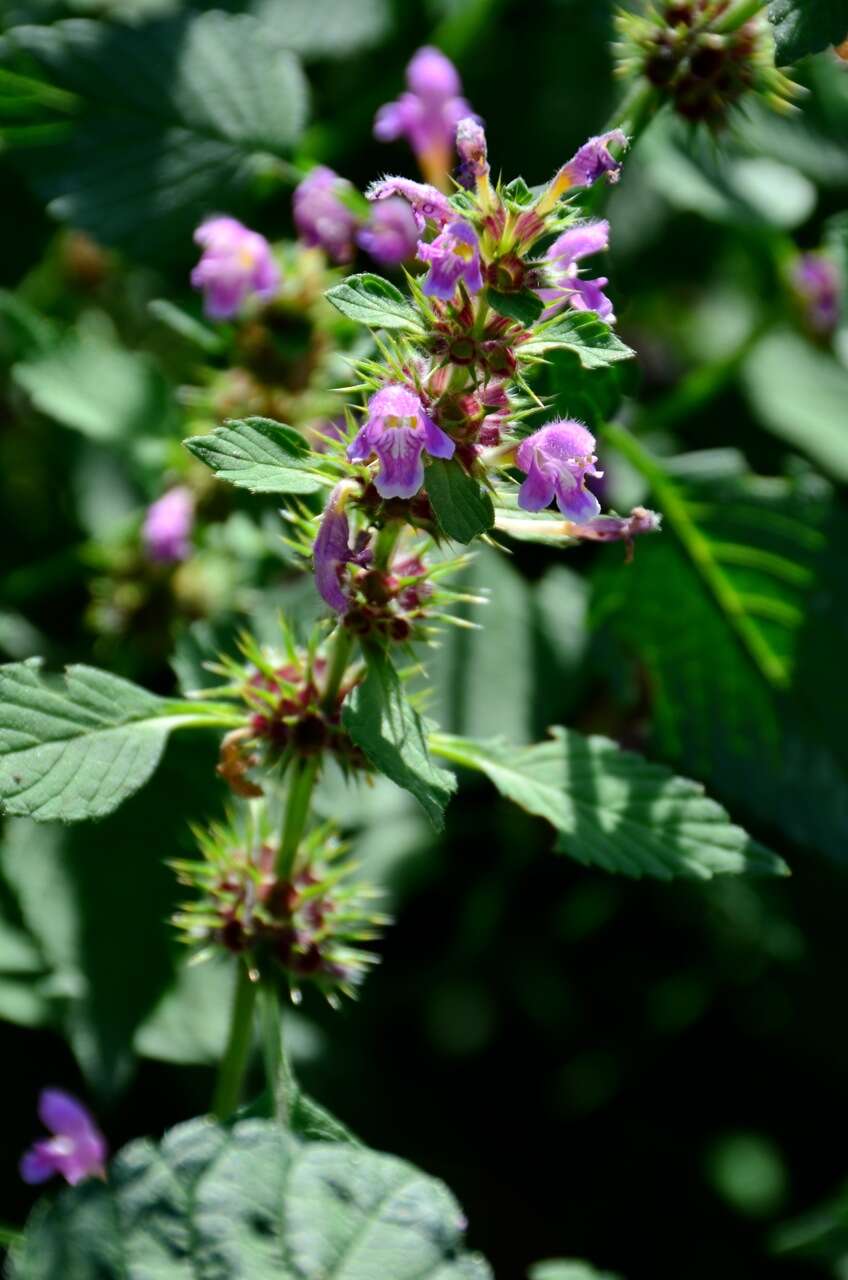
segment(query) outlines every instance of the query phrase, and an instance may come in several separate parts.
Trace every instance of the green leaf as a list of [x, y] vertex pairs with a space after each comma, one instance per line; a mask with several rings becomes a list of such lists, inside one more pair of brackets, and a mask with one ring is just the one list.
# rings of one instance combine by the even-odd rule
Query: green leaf
[[502, 193], [505, 200], [519, 208], [523, 208], [533, 203], [537, 196], [528, 186], [523, 178], [519, 176], [508, 183], [504, 188]]
[[445, 759], [485, 773], [501, 793], [532, 814], [545, 818], [559, 833], [556, 849], [587, 865], [634, 877], [710, 879], [715, 875], [748, 873], [785, 874], [783, 862], [732, 823], [723, 807], [705, 796], [701, 784], [672, 775], [667, 769], [619, 747], [607, 738], [589, 737], [556, 726], [551, 741], [529, 747], [514, 747], [497, 740], [485, 742], [434, 734], [430, 748]]
[[385, 35], [390, 24], [391, 14], [387, 0], [346, 0], [342, 6], [335, 0], [251, 0], [250, 11], [268, 26], [270, 33], [305, 60], [349, 57], [357, 52], [373, 46]]
[[265, 418], [253, 417], [242, 420], [230, 420], [207, 436], [191, 436], [183, 442], [186, 448], [214, 471], [219, 479], [256, 493], [313, 493], [331, 482], [309, 467], [312, 456], [302, 436], [292, 428]]
[[848, 37], [848, 0], [773, 0], [769, 7], [769, 19], [773, 26], [777, 50], [777, 60], [780, 65], [795, 62], [809, 54], [819, 52], [831, 45], [838, 45]]
[[743, 382], [753, 409], [764, 426], [792, 447], [803, 452], [836, 479], [848, 482], [848, 432], [846, 428], [846, 406], [848, 402], [848, 371], [831, 355], [819, 350], [799, 336], [788, 332], [776, 332], [765, 337], [750, 354], [743, 369]]
[[[80, 664], [66, 668], [64, 692], [43, 677], [38, 659], [0, 666], [0, 801], [6, 813], [33, 817], [40, 821], [72, 821], [105, 816], [146, 783], [157, 766], [170, 731], [207, 720], [204, 704], [177, 703], [154, 695], [122, 678]], [[214, 714], [209, 723], [228, 723]], [[232, 712], [218, 708], [225, 717]]]
[[272, 1121], [245, 1120], [226, 1130], [203, 1118], [172, 1129], [158, 1146], [147, 1140], [130, 1143], [111, 1164], [108, 1183], [88, 1182], [39, 1207], [30, 1220], [23, 1242], [14, 1248], [12, 1275], [17, 1280], [95, 1280], [118, 1275], [130, 1280], [156, 1275], [170, 1279], [282, 1280], [286, 1278], [360, 1280], [375, 1275], [375, 1258], [381, 1275], [392, 1280], [492, 1280], [485, 1261], [462, 1250], [464, 1220], [458, 1205], [444, 1185], [400, 1160], [346, 1144], [301, 1142]]
[[618, 427], [603, 433], [607, 445], [615, 444], [648, 481], [664, 520], [662, 536], [640, 541], [632, 565], [623, 564], [619, 555], [602, 553], [594, 583], [594, 618], [621, 651], [604, 653], [607, 667], [635, 660], [652, 701], [654, 748], [665, 758], [708, 784], [721, 799], [795, 839], [844, 860], [848, 830], [848, 755], [841, 698], [833, 695], [839, 685], [848, 630], [848, 583], [844, 568], [845, 521], [824, 482], [779, 480], [740, 475], [675, 477]]
[[468, 474], [456, 460], [433, 459], [427, 467], [425, 484], [427, 493], [440, 528], [447, 537], [464, 544], [468, 544], [494, 526], [495, 515], [491, 496], [483, 489], [478, 481]]
[[167, 299], [161, 298], [152, 300], [149, 304], [149, 311], [158, 321], [187, 342], [212, 355], [220, 354], [224, 350], [225, 344], [222, 335], [189, 313]]
[[519, 348], [519, 357], [542, 355], [548, 351], [565, 350], [573, 352], [585, 369], [601, 369], [619, 361], [631, 359], [635, 353], [621, 341], [610, 327], [593, 312], [581, 312], [570, 310], [551, 320], [536, 330], [531, 338]]
[[407, 332], [417, 337], [424, 337], [424, 329], [421, 317], [401, 291], [388, 281], [370, 272], [350, 276], [340, 284], [328, 289], [326, 296], [340, 312], [349, 318], [373, 329], [398, 330]]
[[290, 150], [303, 130], [308, 90], [296, 57], [285, 49], [285, 30], [273, 39], [266, 24], [248, 15], [191, 12], [137, 26], [75, 18], [48, 26], [17, 26], [0, 42], [0, 62], [7, 66], [24, 54], [28, 70], [34, 61], [48, 83], [74, 95], [76, 110], [59, 112], [64, 131], [55, 145], [41, 145], [24, 159], [33, 181], [53, 215], [91, 233], [100, 243], [123, 246], [135, 258], [185, 258], [191, 249], [191, 234], [202, 216], [217, 208], [239, 213], [258, 173]]
[[457, 784], [451, 773], [436, 766], [430, 758], [423, 722], [406, 697], [400, 679], [390, 660], [383, 652], [372, 649], [367, 654], [368, 671], [365, 680], [353, 690], [343, 709], [343, 722], [354, 741], [359, 745], [373, 766], [397, 785], [409, 791], [421, 804], [435, 829], [441, 830], [444, 824], [443, 811]]
[[490, 306], [500, 314], [516, 321], [525, 327], [529, 327], [535, 323], [541, 315], [545, 305], [540, 298], [531, 290], [509, 293], [489, 288], [486, 293], [486, 299]]
[[172, 392], [157, 365], [145, 354], [128, 350], [119, 343], [105, 316], [95, 313], [89, 315], [55, 347], [15, 365], [12, 372], [14, 380], [29, 396], [36, 410], [99, 443], [136, 444], [140, 436], [165, 435], [174, 427], [175, 412]]

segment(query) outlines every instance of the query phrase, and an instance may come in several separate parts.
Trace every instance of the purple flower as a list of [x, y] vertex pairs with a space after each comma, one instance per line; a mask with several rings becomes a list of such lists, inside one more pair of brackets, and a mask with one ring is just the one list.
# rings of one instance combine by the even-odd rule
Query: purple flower
[[38, 1106], [39, 1119], [54, 1136], [36, 1141], [23, 1156], [19, 1166], [22, 1180], [30, 1184], [40, 1184], [58, 1173], [72, 1186], [89, 1177], [105, 1177], [106, 1141], [87, 1110], [71, 1096], [57, 1089], [45, 1089], [40, 1094]]
[[586, 476], [599, 477], [604, 474], [596, 469], [595, 438], [585, 426], [575, 421], [556, 420], [550, 423], [522, 441], [516, 450], [516, 464], [527, 474], [519, 494], [519, 505], [526, 510], [535, 512], [546, 508], [555, 496], [561, 513], [573, 521], [584, 522], [600, 514], [600, 505], [596, 497], [585, 487]]
[[615, 515], [598, 515], [586, 523], [575, 524], [570, 532], [576, 537], [603, 542], [620, 541], [631, 542], [634, 536], [660, 531], [662, 515], [643, 507], [634, 507], [628, 517], [622, 517]]
[[484, 130], [477, 116], [468, 116], [459, 121], [456, 131], [456, 147], [460, 161], [459, 176], [460, 184], [467, 189], [473, 189], [480, 179], [488, 179], [490, 168], [487, 158], [487, 144]]
[[544, 318], [548, 318], [566, 304], [577, 310], [591, 310], [610, 323], [615, 323], [613, 304], [603, 291], [608, 282], [604, 277], [588, 280], [580, 279], [578, 263], [585, 257], [607, 249], [609, 241], [609, 223], [604, 220], [597, 220], [566, 230], [551, 246], [545, 259], [550, 286], [537, 290], [538, 296], [549, 305]]
[[331, 492], [313, 549], [314, 570], [316, 585], [320, 595], [334, 610], [343, 615], [349, 607], [349, 601], [341, 585], [344, 568], [354, 558], [349, 545], [349, 522], [344, 510], [346, 487], [344, 481]]
[[358, 223], [356, 215], [346, 205], [341, 197], [346, 193], [354, 191], [351, 184], [328, 167], [320, 165], [312, 169], [295, 190], [293, 197], [293, 218], [300, 239], [309, 247], [322, 247], [333, 261], [340, 263], [349, 261], [354, 255], [354, 238]]
[[477, 235], [472, 226], [465, 221], [453, 221], [431, 243], [419, 242], [417, 254], [418, 259], [429, 264], [429, 269], [422, 287], [424, 294], [448, 301], [453, 298], [459, 281], [463, 280], [469, 292], [473, 294], [479, 292], [483, 285]]
[[461, 95], [461, 84], [457, 70], [446, 56], [437, 49], [428, 46], [418, 50], [407, 67], [407, 90], [397, 100], [380, 107], [375, 119], [374, 134], [381, 141], [391, 141], [403, 136], [408, 140], [426, 177], [437, 183], [444, 180], [451, 167], [451, 157], [456, 127], [460, 119], [469, 115], [472, 109]]
[[208, 219], [196, 229], [194, 239], [204, 250], [199, 263], [190, 274], [193, 287], [203, 291], [205, 312], [211, 319], [222, 320], [234, 317], [249, 296], [253, 295], [263, 300], [273, 299], [280, 286], [280, 274], [268, 242], [263, 236], [250, 230], [234, 218], [221, 216]]
[[384, 265], [395, 265], [412, 257], [416, 247], [419, 233], [415, 216], [408, 202], [400, 196], [394, 196], [378, 201], [374, 206], [370, 221], [357, 233], [358, 244], [377, 261]]
[[839, 324], [841, 308], [841, 277], [837, 265], [825, 256], [814, 253], [805, 253], [797, 259], [792, 269], [791, 280], [803, 307], [805, 318], [809, 326], [815, 333], [825, 336], [832, 334]]
[[625, 148], [628, 144], [627, 135], [617, 129], [592, 138], [580, 148], [570, 161], [559, 170], [539, 201], [535, 211], [541, 215], [550, 211], [562, 195], [572, 187], [590, 187], [605, 174], [609, 175], [610, 181], [617, 181], [620, 174], [621, 162], [612, 156], [608, 147], [614, 143]]
[[366, 196], [369, 201], [381, 201], [396, 195], [403, 196], [410, 204], [419, 231], [423, 231], [428, 220], [441, 228], [455, 218], [456, 214], [447, 197], [431, 185], [396, 176], [388, 176], [373, 182], [366, 192]]
[[366, 421], [348, 448], [348, 457], [355, 462], [365, 462], [375, 453], [381, 465], [374, 484], [382, 498], [410, 498], [420, 490], [424, 481], [424, 470], [421, 456], [424, 449], [433, 457], [451, 458], [456, 445], [429, 417], [416, 393], [404, 384], [390, 384], [373, 395], [369, 401]]
[[183, 560], [188, 556], [190, 548], [189, 540], [193, 524], [194, 504], [191, 492], [185, 486], [177, 486], [166, 493], [148, 508], [143, 527], [142, 536], [147, 556], [154, 562], [171, 563]]

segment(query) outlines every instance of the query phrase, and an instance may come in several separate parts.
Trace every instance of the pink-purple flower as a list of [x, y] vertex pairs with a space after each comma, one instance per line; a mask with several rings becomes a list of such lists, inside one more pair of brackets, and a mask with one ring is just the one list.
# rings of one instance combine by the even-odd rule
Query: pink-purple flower
[[410, 205], [419, 231], [423, 231], [428, 221], [440, 228], [456, 218], [456, 214], [447, 197], [431, 184], [418, 182], [398, 176], [388, 176], [372, 183], [366, 192], [366, 196], [369, 201], [382, 201], [394, 196], [402, 196]]
[[842, 282], [840, 272], [835, 262], [819, 253], [806, 253], [799, 256], [792, 269], [791, 277], [792, 283], [802, 305], [805, 319], [809, 327], [814, 333], [824, 336], [832, 334], [837, 327], [840, 319]]
[[217, 216], [204, 221], [195, 231], [194, 240], [204, 248], [200, 261], [191, 274], [191, 282], [194, 287], [203, 291], [205, 312], [211, 319], [224, 320], [235, 316], [249, 297], [254, 296], [264, 301], [272, 299], [280, 287], [280, 273], [267, 240], [260, 234], [249, 229], [233, 217]]
[[479, 292], [483, 283], [477, 234], [469, 223], [459, 220], [451, 223], [440, 233], [432, 243], [420, 242], [418, 246], [417, 257], [430, 265], [422, 287], [425, 294], [448, 302], [453, 298], [458, 284], [461, 279], [471, 295]]
[[604, 474], [596, 469], [595, 438], [583, 424], [568, 420], [557, 420], [549, 423], [521, 442], [516, 451], [516, 463], [526, 476], [519, 493], [519, 505], [532, 513], [546, 508], [555, 497], [562, 515], [577, 522], [585, 522], [600, 513], [600, 505], [596, 497], [586, 486], [586, 476], [599, 478]]
[[456, 147], [460, 162], [458, 178], [461, 185], [472, 190], [480, 179], [488, 179], [490, 168], [487, 157], [487, 142], [484, 130], [478, 118], [473, 115], [459, 120], [456, 131]]
[[148, 507], [142, 531], [142, 538], [148, 558], [157, 563], [174, 563], [185, 559], [190, 551], [190, 539], [194, 516], [194, 501], [190, 490], [184, 486], [175, 486]]
[[353, 257], [355, 236], [359, 223], [357, 216], [342, 198], [355, 190], [350, 183], [325, 165], [315, 166], [295, 189], [293, 197], [293, 218], [298, 235], [307, 246], [323, 248], [333, 261], [339, 263], [348, 262]]
[[374, 259], [384, 265], [396, 265], [411, 258], [415, 251], [419, 233], [416, 219], [409, 203], [400, 196], [393, 196], [374, 203], [369, 221], [357, 233], [358, 244]]
[[426, 177], [432, 182], [441, 183], [450, 171], [455, 131], [459, 120], [471, 114], [471, 107], [461, 95], [461, 82], [456, 68], [446, 56], [434, 47], [427, 46], [418, 50], [407, 67], [406, 75], [408, 88], [398, 99], [381, 107], [375, 117], [374, 134], [381, 141], [392, 141], [403, 136], [408, 140]]
[[334, 488], [330, 495], [313, 548], [314, 573], [317, 588], [324, 601], [340, 614], [345, 614], [350, 602], [342, 587], [342, 578], [346, 565], [354, 559], [349, 543], [350, 532], [348, 518], [344, 510], [345, 487], [343, 483]]
[[355, 462], [366, 462], [375, 454], [380, 464], [375, 481], [376, 490], [384, 498], [412, 498], [424, 483], [423, 451], [437, 458], [452, 458], [455, 447], [453, 440], [442, 431], [427, 413], [418, 395], [409, 387], [402, 384], [390, 384], [374, 394], [369, 400], [366, 420], [348, 448], [348, 458]]
[[624, 148], [628, 145], [627, 135], [617, 129], [589, 139], [557, 173], [543, 194], [534, 212], [540, 215], [550, 211], [562, 195], [573, 187], [590, 187], [606, 174], [613, 183], [620, 177], [621, 161], [612, 155], [609, 147], [614, 144]]
[[39, 1094], [38, 1117], [53, 1136], [36, 1141], [23, 1156], [20, 1165], [20, 1174], [24, 1181], [31, 1184], [38, 1184], [58, 1173], [72, 1186], [89, 1177], [105, 1177], [105, 1165], [107, 1150], [105, 1139], [86, 1108], [70, 1095], [57, 1089], [45, 1089]]
[[537, 290], [538, 296], [547, 304], [546, 319], [566, 304], [577, 310], [592, 310], [610, 323], [615, 323], [613, 304], [603, 291], [608, 282], [607, 278], [582, 279], [579, 274], [579, 263], [585, 257], [607, 249], [609, 242], [609, 223], [604, 220], [596, 220], [568, 229], [557, 238], [548, 251], [545, 262], [548, 285]]

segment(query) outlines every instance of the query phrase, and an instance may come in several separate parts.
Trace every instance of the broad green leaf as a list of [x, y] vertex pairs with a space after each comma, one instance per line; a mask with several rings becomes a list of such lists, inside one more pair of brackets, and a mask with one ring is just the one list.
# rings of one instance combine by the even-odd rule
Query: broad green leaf
[[621, 341], [610, 327], [593, 312], [568, 310], [536, 330], [531, 338], [519, 348], [519, 356], [543, 354], [550, 351], [565, 350], [573, 352], [585, 369], [601, 369], [619, 361], [631, 359], [635, 353]]
[[372, 765], [397, 785], [409, 791], [421, 804], [434, 827], [439, 830], [444, 826], [443, 811], [457, 784], [451, 773], [435, 765], [430, 756], [423, 721], [408, 701], [399, 677], [388, 657], [381, 651], [369, 650], [367, 676], [348, 698], [343, 711], [343, 722], [354, 741], [360, 746]]
[[170, 731], [201, 723], [227, 724], [232, 711], [218, 708], [210, 720], [204, 704], [179, 703], [156, 696], [121, 678], [86, 666], [74, 665], [66, 669], [64, 691], [42, 675], [38, 658], [0, 666], [0, 802], [6, 813], [33, 817], [40, 821], [74, 821], [107, 815], [145, 783], [157, 766]]
[[56, 346], [15, 365], [12, 376], [40, 412], [100, 443], [136, 444], [139, 437], [166, 434], [174, 427], [175, 409], [172, 393], [157, 365], [145, 354], [128, 350], [119, 343], [104, 316], [91, 314]]
[[300, 135], [306, 115], [307, 88], [297, 58], [269, 34], [268, 25], [249, 15], [191, 12], [134, 26], [74, 18], [47, 26], [19, 26], [8, 32], [0, 45], [1, 65], [35, 67], [51, 85], [70, 93], [73, 109], [54, 113], [62, 131], [54, 145], [42, 145], [23, 159], [53, 215], [87, 231], [102, 243], [122, 246], [137, 258], [187, 258], [192, 232], [202, 216], [218, 208], [238, 214], [259, 172], [289, 151]]
[[217, 428], [210, 435], [190, 437], [184, 441], [185, 447], [214, 471], [219, 479], [256, 493], [282, 493], [303, 494], [312, 493], [331, 483], [310, 467], [311, 454], [302, 436], [292, 428], [264, 418], [252, 417], [242, 420], [232, 420]]
[[344, 58], [374, 45], [384, 36], [390, 24], [391, 16], [388, 0], [346, 0], [340, 5], [337, 0], [251, 0], [250, 11], [267, 26], [271, 34], [307, 61], [325, 58]]
[[809, 54], [819, 52], [831, 45], [838, 45], [848, 37], [848, 0], [773, 0], [769, 7], [769, 19], [773, 26], [777, 50], [777, 60], [779, 64], [793, 63]]
[[111, 1164], [108, 1183], [92, 1181], [67, 1191], [34, 1212], [22, 1243], [13, 1250], [12, 1276], [17, 1280], [97, 1280], [110, 1276], [141, 1280], [158, 1275], [169, 1280], [324, 1280], [369, 1280], [377, 1274], [396, 1280], [491, 1280], [487, 1263], [461, 1249], [465, 1220], [446, 1187], [400, 1160], [346, 1144], [300, 1141], [271, 1121], [245, 1120], [226, 1130], [206, 1120], [194, 1120], [169, 1132], [158, 1146], [146, 1139], [128, 1145]]
[[363, 273], [351, 276], [327, 291], [326, 296], [340, 312], [349, 318], [373, 329], [398, 330], [407, 332], [417, 337], [424, 337], [424, 330], [421, 317], [401, 291], [388, 281], [374, 274]]
[[486, 291], [486, 299], [490, 306], [500, 314], [516, 321], [526, 327], [533, 325], [540, 317], [544, 308], [544, 304], [538, 296], [529, 289], [514, 293], [504, 292], [490, 288]]
[[550, 741], [529, 747], [513, 747], [498, 740], [483, 742], [437, 734], [430, 737], [433, 753], [455, 763], [485, 773], [502, 794], [532, 814], [545, 818], [559, 833], [556, 849], [587, 865], [634, 877], [710, 879], [715, 875], [748, 873], [781, 874], [787, 870], [779, 858], [755, 842], [740, 828], [732, 824], [725, 809], [705, 795], [701, 784], [672, 775], [666, 768], [620, 748], [607, 738], [591, 737], [556, 726]]
[[488, 492], [482, 488], [479, 481], [470, 476], [456, 460], [433, 459], [427, 467], [425, 483], [427, 492], [440, 529], [447, 537], [466, 545], [493, 527], [495, 516], [492, 500]]
[[848, 371], [832, 357], [797, 335], [786, 331], [767, 335], [748, 356], [743, 371], [743, 382], [752, 407], [762, 424], [792, 447], [805, 453], [835, 478], [843, 482], [848, 480], [848, 430], [846, 426], [846, 407], [848, 403]]
[[666, 759], [703, 781], [724, 801], [804, 842], [844, 860], [848, 833], [848, 748], [845, 741], [841, 673], [848, 632], [848, 584], [844, 562], [845, 522], [823, 482], [771, 480], [742, 475], [677, 479], [620, 429], [605, 433], [607, 447], [616, 443], [652, 486], [650, 501], [664, 513], [663, 535], [640, 541], [632, 564], [625, 565], [613, 549], [602, 554], [594, 584], [594, 620], [616, 639], [620, 653], [605, 651], [606, 665], [636, 660], [652, 702], [654, 747]]
[[540, 1262], [531, 1267], [529, 1273], [529, 1280], [621, 1280], [618, 1276], [606, 1271], [602, 1272], [584, 1261], [560, 1259]]

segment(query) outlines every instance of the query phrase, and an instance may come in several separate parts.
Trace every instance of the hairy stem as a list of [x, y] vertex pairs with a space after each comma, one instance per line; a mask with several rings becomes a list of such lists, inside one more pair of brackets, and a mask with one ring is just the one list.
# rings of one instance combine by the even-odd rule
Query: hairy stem
[[253, 1028], [253, 1014], [258, 985], [251, 979], [247, 966], [243, 961], [238, 961], [237, 974], [227, 1046], [220, 1066], [213, 1106], [213, 1114], [220, 1120], [226, 1120], [234, 1113], [240, 1100], [242, 1085], [250, 1054]]
[[259, 994], [263, 1050], [267, 1082], [271, 1097], [274, 1118], [281, 1124], [288, 1128], [295, 1097], [295, 1081], [284, 1040], [284, 1017], [277, 988], [269, 984], [263, 984]]
[[330, 713], [335, 707], [342, 681], [350, 661], [351, 654], [354, 646], [354, 635], [343, 625], [339, 625], [332, 639], [332, 647], [329, 665], [327, 673], [322, 702], [325, 712]]
[[316, 755], [305, 760], [296, 758], [291, 768], [277, 863], [277, 874], [284, 880], [289, 879], [293, 871], [297, 853], [308, 819], [313, 789], [316, 781], [321, 758]]

